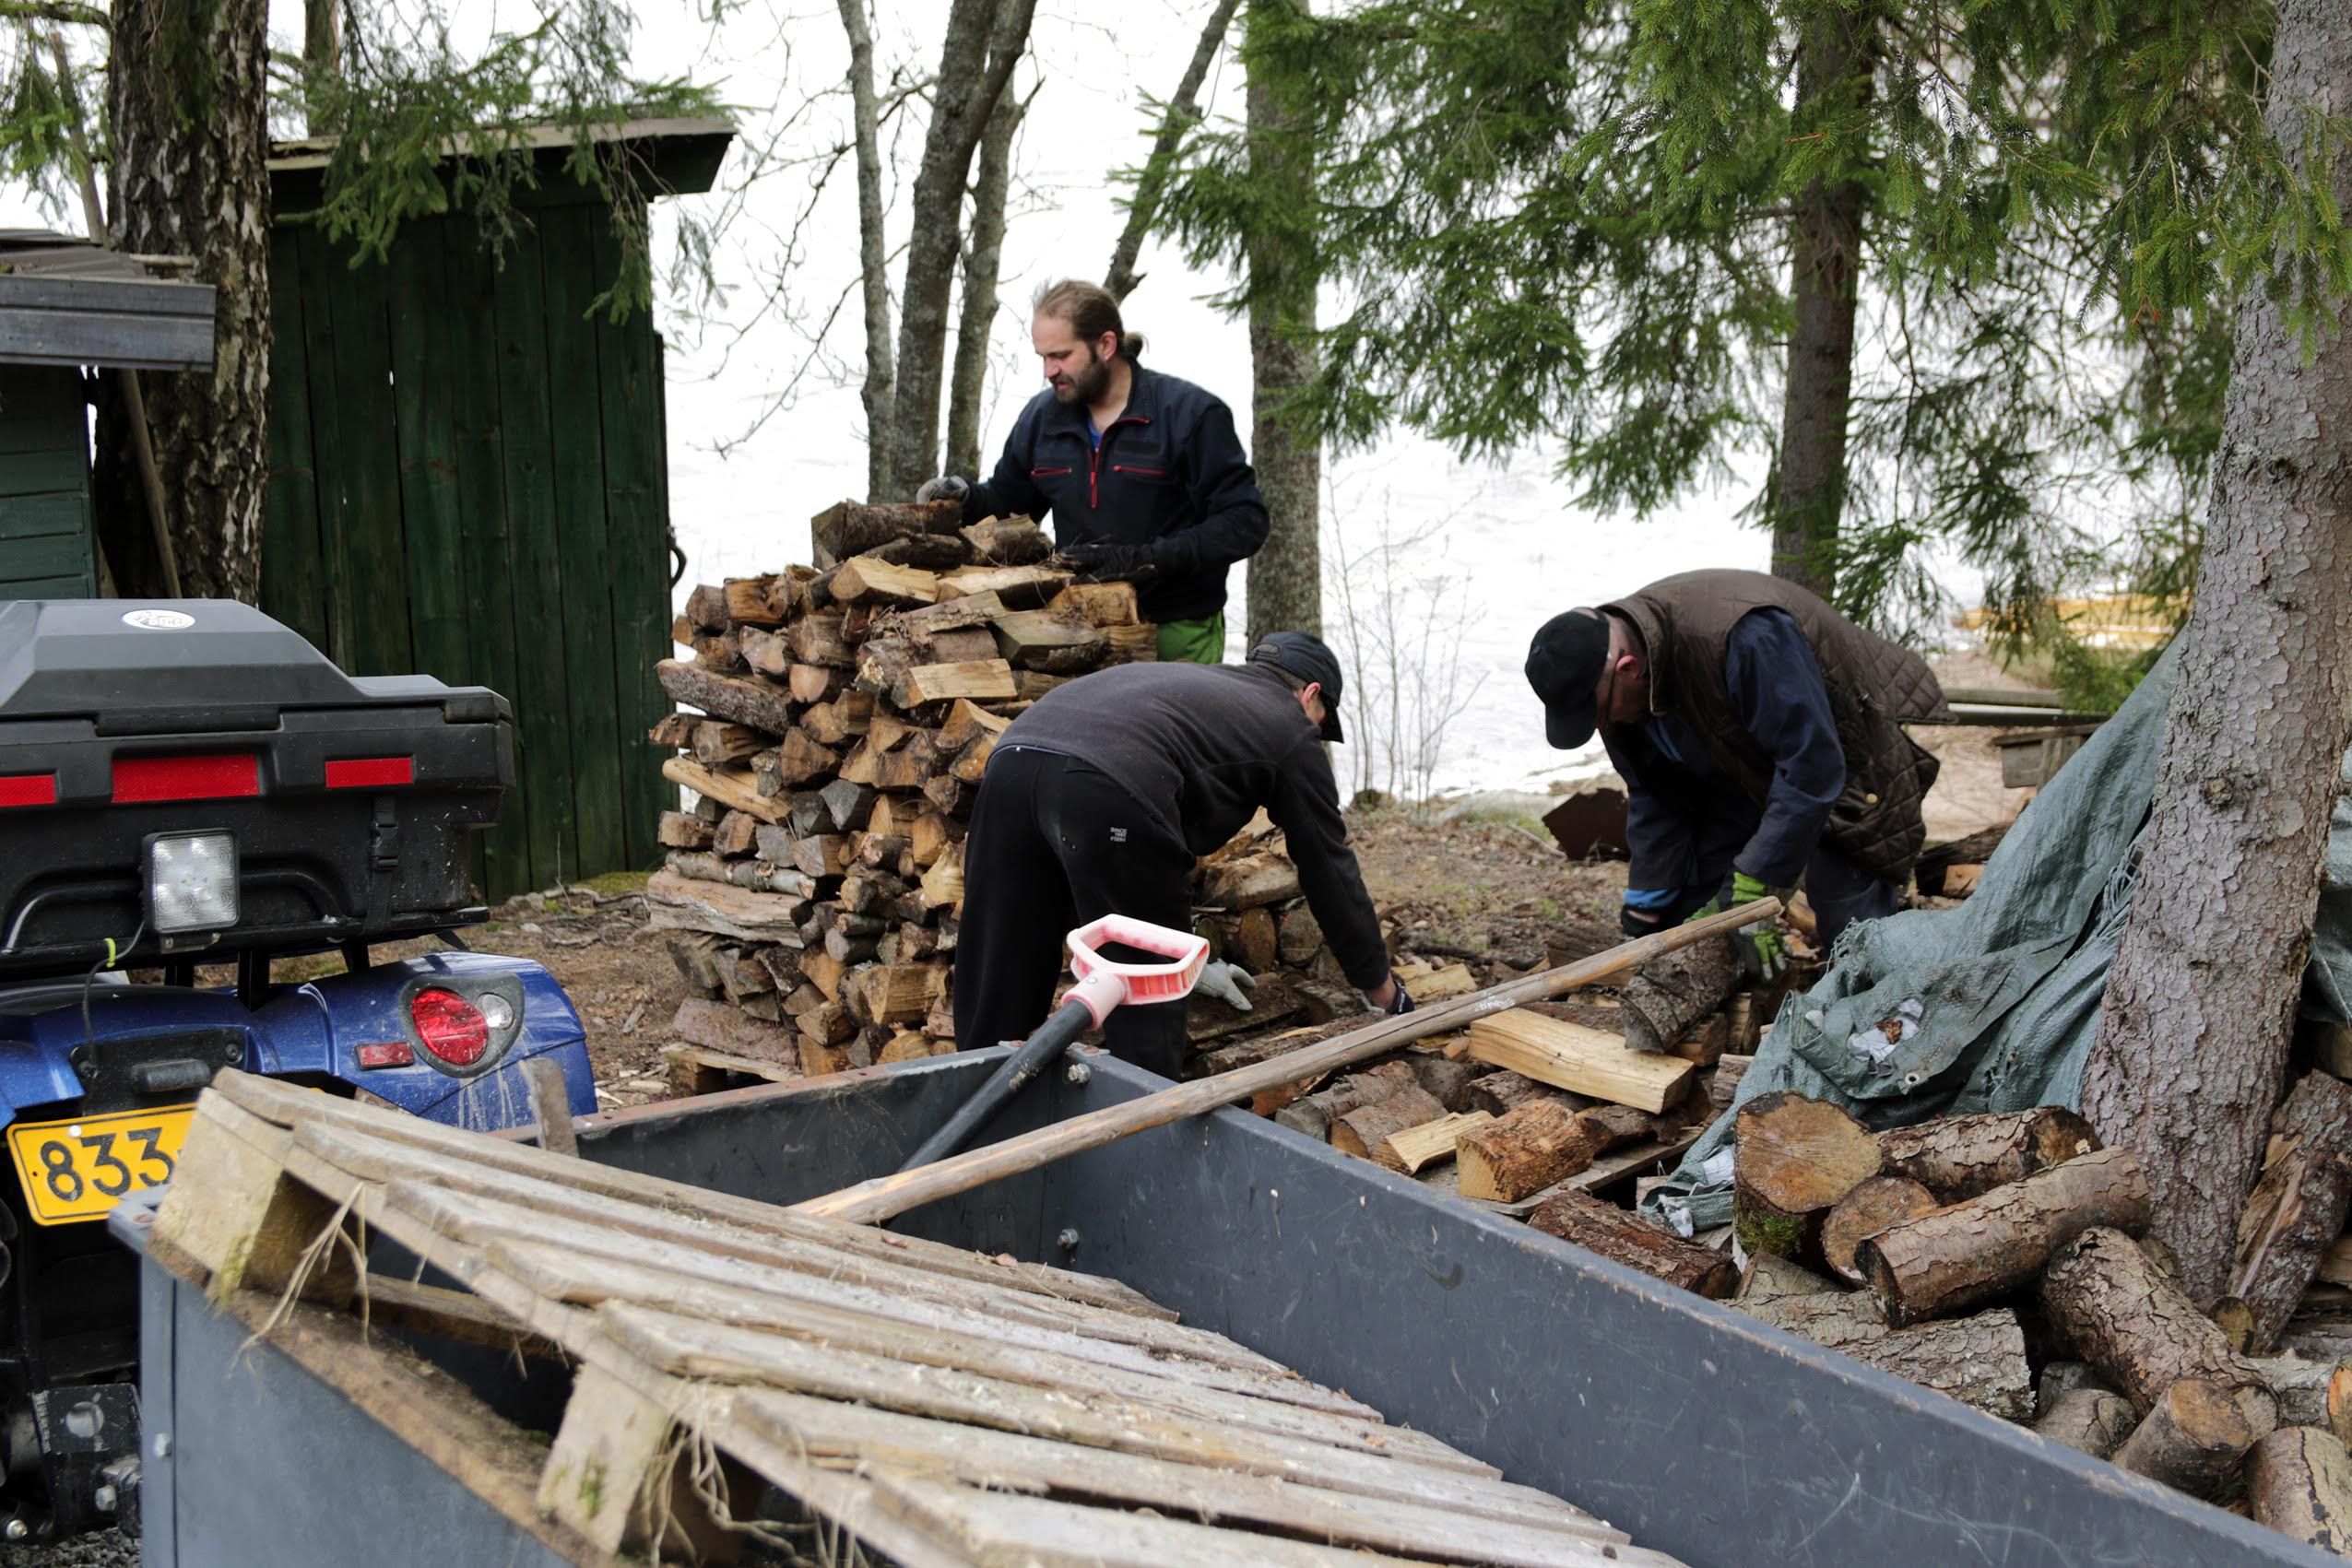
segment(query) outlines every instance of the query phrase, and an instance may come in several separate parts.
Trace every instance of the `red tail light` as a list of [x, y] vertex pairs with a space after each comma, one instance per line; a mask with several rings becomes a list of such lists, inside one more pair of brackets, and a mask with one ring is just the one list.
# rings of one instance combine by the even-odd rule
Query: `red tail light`
[[167, 757], [115, 757], [112, 763], [112, 800], [116, 803], [138, 803], [260, 796], [257, 758], [252, 754]]
[[479, 1062], [489, 1046], [490, 1028], [481, 1011], [467, 998], [446, 989], [430, 988], [419, 991], [409, 1002], [410, 1016], [421, 1043], [433, 1056], [454, 1067], [469, 1067]]

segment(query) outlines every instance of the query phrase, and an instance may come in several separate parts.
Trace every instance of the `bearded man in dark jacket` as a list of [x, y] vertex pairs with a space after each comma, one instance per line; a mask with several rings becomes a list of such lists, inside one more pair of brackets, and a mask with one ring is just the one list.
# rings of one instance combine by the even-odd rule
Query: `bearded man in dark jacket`
[[[1613, 764], [1627, 784], [1630, 864], [1620, 925], [1631, 936], [1772, 894], [1786, 899], [1802, 879], [1826, 949], [1850, 922], [1893, 914], [1925, 841], [1921, 807], [1940, 764], [1902, 730], [1905, 723], [1954, 721], [1935, 678], [1920, 657], [1863, 630], [1802, 586], [1764, 573], [1713, 569], [1668, 577], [1611, 604], [1569, 611], [1548, 621], [1533, 638], [1525, 675], [1546, 708], [1547, 740], [1556, 749], [1579, 749], [1599, 730]], [[1769, 925], [1743, 931], [1743, 953], [1754, 973], [1768, 978], [1786, 964], [1782, 937]]]

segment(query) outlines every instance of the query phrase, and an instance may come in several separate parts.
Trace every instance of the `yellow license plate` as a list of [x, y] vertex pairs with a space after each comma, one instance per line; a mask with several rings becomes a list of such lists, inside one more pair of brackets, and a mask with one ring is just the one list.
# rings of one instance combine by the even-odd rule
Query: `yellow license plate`
[[11, 1126], [6, 1129], [9, 1151], [36, 1223], [52, 1225], [101, 1219], [126, 1195], [168, 1182], [193, 1117], [193, 1104]]

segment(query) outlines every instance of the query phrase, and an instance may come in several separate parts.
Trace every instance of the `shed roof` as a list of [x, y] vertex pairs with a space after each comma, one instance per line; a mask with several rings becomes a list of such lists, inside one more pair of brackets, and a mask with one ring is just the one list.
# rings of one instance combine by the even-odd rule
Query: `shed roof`
[[[633, 155], [632, 162], [649, 197], [709, 191], [727, 147], [737, 133], [732, 122], [721, 116], [634, 120], [594, 126], [588, 131], [592, 141], [629, 143]], [[332, 159], [338, 137], [316, 136], [272, 142], [267, 166], [275, 188], [318, 178]], [[556, 174], [573, 143], [573, 129], [563, 124], [519, 127], [514, 134], [519, 147], [530, 150], [542, 173]], [[453, 138], [443, 144], [443, 158], [458, 159], [467, 148]]]
[[102, 366], [167, 370], [209, 370], [214, 361], [214, 286], [176, 277], [158, 277], [148, 261], [105, 249], [81, 237], [39, 230], [0, 229], [0, 363]]

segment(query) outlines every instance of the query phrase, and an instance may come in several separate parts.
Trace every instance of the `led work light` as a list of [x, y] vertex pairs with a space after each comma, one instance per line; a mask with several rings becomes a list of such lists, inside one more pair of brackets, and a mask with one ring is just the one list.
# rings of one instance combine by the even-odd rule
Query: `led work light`
[[156, 834], [148, 841], [145, 858], [147, 913], [148, 929], [163, 937], [221, 930], [237, 925], [240, 915], [239, 867], [235, 835], [225, 831]]

